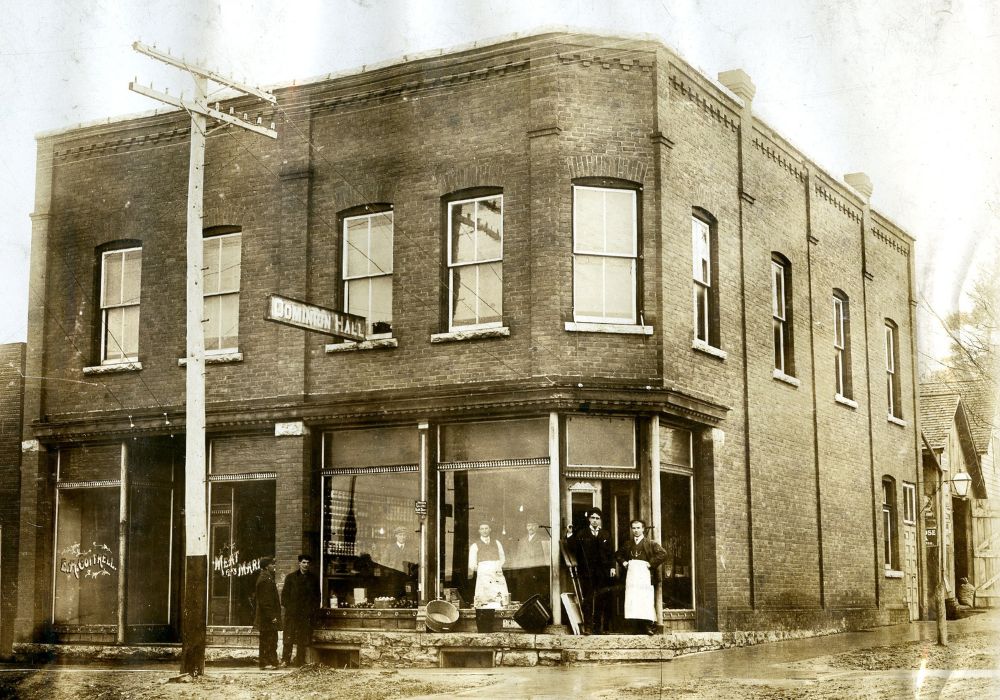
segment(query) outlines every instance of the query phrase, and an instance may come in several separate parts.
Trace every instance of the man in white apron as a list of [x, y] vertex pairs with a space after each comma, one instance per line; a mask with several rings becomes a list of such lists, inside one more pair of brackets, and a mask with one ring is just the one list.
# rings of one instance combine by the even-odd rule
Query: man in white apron
[[501, 543], [491, 536], [491, 526], [484, 521], [479, 527], [480, 538], [470, 545], [468, 566], [470, 577], [475, 576], [474, 607], [500, 607], [508, 595], [508, 589], [503, 570], [505, 559], [504, 549]]
[[631, 536], [616, 553], [616, 558], [619, 564], [626, 568], [624, 617], [631, 625], [634, 633], [644, 633], [651, 635], [656, 633], [656, 621], [654, 592], [652, 573], [667, 557], [665, 550], [658, 544], [645, 537], [645, 522], [638, 519], [631, 522]]

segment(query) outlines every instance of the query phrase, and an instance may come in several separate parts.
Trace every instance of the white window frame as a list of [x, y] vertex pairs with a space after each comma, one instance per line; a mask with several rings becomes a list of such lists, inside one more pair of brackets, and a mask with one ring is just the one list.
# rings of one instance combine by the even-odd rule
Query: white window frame
[[[368, 287], [368, 297], [366, 307], [369, 313], [365, 316], [367, 323], [367, 337], [373, 339], [391, 337], [393, 332], [375, 334], [372, 328], [374, 322], [371, 318], [373, 284], [371, 280], [382, 278], [390, 278], [390, 284], [388, 301], [390, 310], [388, 322], [392, 325], [392, 279], [394, 263], [394, 214], [392, 209], [346, 217], [342, 224], [342, 268], [343, 290], [343, 307], [346, 312], [350, 307], [350, 282], [365, 279], [370, 280]], [[367, 220], [367, 248], [362, 253], [369, 263], [369, 270], [363, 274], [350, 275], [348, 269], [349, 258], [348, 253], [348, 227], [350, 223], [363, 219]], [[389, 270], [380, 270], [371, 256], [371, 239], [372, 223], [376, 217], [388, 217], [390, 225], [390, 245]]]
[[693, 294], [694, 338], [712, 346], [712, 333], [711, 322], [713, 273], [712, 264], [712, 242], [711, 227], [709, 223], [697, 216], [692, 216], [692, 260]]
[[902, 418], [897, 401], [897, 395], [899, 391], [899, 380], [897, 372], [896, 355], [897, 341], [896, 326], [887, 320], [885, 326], [886, 379], [888, 416], [895, 418]]
[[902, 482], [903, 504], [903, 522], [906, 524], [914, 524], [916, 521], [916, 488], [915, 484], [908, 482]]
[[[636, 324], [637, 315], [638, 208], [637, 195], [635, 190], [627, 188], [604, 187], [573, 185], [573, 260], [574, 266], [573, 275], [574, 321], [586, 323]], [[580, 200], [576, 193], [583, 191], [626, 193], [630, 195], [632, 210], [631, 254], [610, 253], [605, 251], [588, 250], [578, 246], [577, 224], [579, 220], [577, 208]], [[630, 259], [631, 299], [631, 316], [610, 316], [606, 314], [599, 316], [586, 315], [577, 313], [575, 301], [578, 297], [576, 270], [577, 260], [582, 257], [599, 258], [603, 261], [609, 258]], [[602, 289], [602, 307], [607, 308], [607, 288]], [[606, 224], [604, 228], [606, 241]], [[606, 205], [604, 211], [606, 220]]]
[[[504, 198], [502, 193], [478, 196], [448, 202], [447, 218], [448, 222], [447, 259], [449, 276], [448, 283], [448, 327], [450, 332], [503, 327], [503, 281], [502, 277], [504, 232]], [[500, 206], [500, 227], [499, 256], [475, 260], [470, 262], [455, 262], [452, 257], [453, 244], [452, 211], [455, 206], [475, 202], [477, 212], [480, 201], [498, 199]], [[495, 321], [467, 324], [454, 324], [455, 278], [455, 270], [465, 267], [476, 267], [476, 288], [473, 292], [477, 303], [476, 318], [481, 316], [479, 308], [481, 303], [487, 303], [479, 294], [479, 277], [482, 267], [496, 263], [500, 264], [500, 291], [499, 308], [493, 310], [500, 318]], [[478, 223], [478, 214], [475, 218]]]
[[[140, 308], [141, 288], [142, 247], [131, 247], [107, 251], [102, 254], [101, 265], [100, 295], [101, 299], [101, 332], [100, 351], [101, 365], [138, 361], [139, 321], [137, 317], [135, 325], [135, 345], [136, 350], [134, 354], [125, 354], [125, 347], [131, 344], [124, 337], [124, 313], [122, 317], [122, 325], [117, 329], [118, 334], [110, 333], [115, 338], [118, 349], [122, 351], [122, 357], [114, 358], [108, 358], [107, 338], [109, 334], [109, 312], [114, 309], [127, 309], [133, 307]], [[124, 291], [125, 283], [125, 266], [124, 262], [126, 254], [138, 251], [139, 255], [139, 278], [136, 283], [140, 294], [133, 302], [121, 299], [114, 303], [109, 303], [105, 297], [107, 278], [107, 263], [109, 258], [113, 256], [121, 258], [121, 278], [119, 282], [119, 289]]]
[[[203, 241], [203, 252], [210, 244], [218, 242], [220, 251], [219, 258], [221, 265], [222, 257], [221, 252], [223, 239], [237, 237], [240, 241], [240, 274], [235, 289], [221, 290], [209, 293], [206, 288], [203, 295], [203, 303], [207, 306], [209, 299], [214, 298], [219, 298], [229, 295], [235, 295], [237, 300], [236, 326], [233, 335], [237, 340], [235, 345], [210, 349], [205, 348], [205, 354], [210, 355], [230, 353], [238, 350], [239, 326], [239, 302], [242, 280], [242, 231], [204, 236]], [[204, 336], [208, 346], [207, 340], [209, 336], [208, 327], [211, 320], [205, 311], [206, 321], [203, 322]], [[221, 339], [223, 335], [220, 327], [218, 332], [211, 337]], [[221, 267], [219, 273], [221, 279]], [[222, 319], [218, 319], [221, 325]]]
[[896, 515], [893, 495], [888, 489], [894, 488], [894, 483], [890, 480], [882, 480], [883, 495], [882, 506], [884, 533], [883, 549], [884, 559], [884, 569], [896, 571], [897, 556], [895, 519]]
[[775, 370], [784, 374], [789, 375], [787, 337], [788, 333], [787, 322], [787, 265], [780, 261], [772, 258], [771, 263], [772, 319], [772, 333], [774, 342], [778, 344], [774, 348]]
[[846, 372], [850, 370], [845, 366], [847, 359], [846, 305], [847, 300], [834, 293], [833, 300], [833, 336], [836, 395], [849, 398]]

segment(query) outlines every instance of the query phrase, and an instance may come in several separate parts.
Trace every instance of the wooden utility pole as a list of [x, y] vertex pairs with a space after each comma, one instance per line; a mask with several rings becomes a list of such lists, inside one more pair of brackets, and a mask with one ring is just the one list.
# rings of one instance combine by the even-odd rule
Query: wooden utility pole
[[130, 90], [187, 111], [191, 118], [191, 130], [187, 219], [186, 397], [185, 418], [186, 449], [185, 464], [185, 561], [182, 603], [182, 645], [181, 672], [198, 676], [204, 672], [207, 618], [208, 546], [207, 484], [205, 427], [206, 423], [204, 359], [203, 240], [203, 195], [206, 125], [209, 118], [273, 138], [278, 134], [273, 130], [209, 107], [207, 101], [208, 80], [275, 104], [277, 99], [270, 93], [239, 83], [135, 41], [133, 48], [142, 54], [189, 72], [194, 79], [194, 100], [173, 97], [139, 85], [135, 81], [129, 84]]

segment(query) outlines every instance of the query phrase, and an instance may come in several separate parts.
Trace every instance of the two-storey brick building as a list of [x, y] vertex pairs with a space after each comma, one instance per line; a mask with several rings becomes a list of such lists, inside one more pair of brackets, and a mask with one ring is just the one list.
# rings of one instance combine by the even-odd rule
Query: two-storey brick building
[[[503, 570], [513, 601], [540, 592], [563, 623], [559, 594], [572, 589], [555, 543], [596, 504], [617, 541], [640, 516], [669, 552], [657, 595], [665, 628], [697, 630], [833, 628], [902, 620], [917, 613], [921, 564], [899, 534], [917, 526], [901, 513], [904, 484], [919, 481], [914, 341], [913, 240], [869, 207], [870, 182], [858, 175], [846, 187], [752, 115], [753, 85], [740, 70], [721, 75], [725, 90], [656, 42], [546, 33], [276, 89], [277, 110], [238, 98], [220, 105], [276, 122], [276, 142], [214, 126], [207, 137], [204, 231], [207, 369], [210, 629], [248, 628], [258, 558], [273, 555], [290, 571], [300, 550], [314, 553], [321, 567], [326, 627], [416, 627], [416, 604], [441, 596], [472, 606], [468, 550], [485, 522], [505, 549]], [[184, 277], [188, 118], [170, 111], [39, 136], [27, 374], [70, 380], [28, 385], [22, 505], [40, 527], [23, 528], [18, 637], [120, 641], [176, 638], [183, 556]], [[344, 341], [264, 319], [271, 294], [365, 317], [366, 341]], [[548, 542], [541, 562], [525, 543], [530, 522]]]

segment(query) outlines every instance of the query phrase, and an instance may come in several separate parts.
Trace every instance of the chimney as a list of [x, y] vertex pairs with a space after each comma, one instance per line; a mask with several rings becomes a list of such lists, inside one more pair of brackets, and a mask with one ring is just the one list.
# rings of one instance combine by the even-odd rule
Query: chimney
[[863, 196], [866, 203], [870, 200], [873, 190], [873, 185], [871, 179], [863, 172], [857, 172], [844, 175], [845, 182], [856, 191]]
[[718, 73], [718, 79], [721, 84], [739, 97], [743, 102], [745, 108], [748, 108], [752, 102], [756, 89], [749, 75], [741, 69], [735, 69]]

